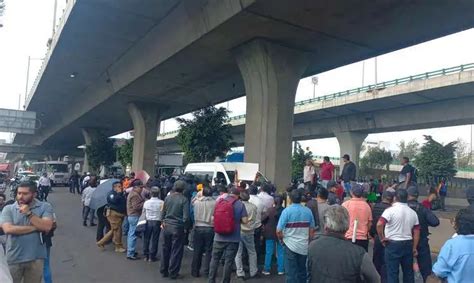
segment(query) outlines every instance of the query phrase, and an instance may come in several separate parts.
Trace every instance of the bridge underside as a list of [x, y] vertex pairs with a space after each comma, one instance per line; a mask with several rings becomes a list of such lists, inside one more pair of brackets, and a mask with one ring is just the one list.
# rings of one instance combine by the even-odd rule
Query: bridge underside
[[[28, 109], [40, 113], [43, 127], [34, 138], [18, 134], [14, 143], [40, 145], [45, 148], [72, 149], [83, 143], [80, 128], [102, 128], [109, 136], [133, 129], [127, 110], [127, 103], [139, 101], [150, 102], [167, 106], [162, 119], [174, 117], [202, 107], [245, 95], [242, 80], [231, 50], [252, 39], [261, 38], [295, 49], [311, 53], [310, 63], [303, 76], [310, 75], [472, 27], [474, 23], [474, 2], [459, 2], [456, 6], [447, 1], [434, 4], [429, 1], [410, 2], [382, 1], [293, 1], [283, 0], [239, 1], [235, 0], [215, 1], [194, 0], [178, 1], [102, 1], [85, 0], [76, 2], [57, 42]], [[77, 74], [73, 80], [68, 76], [73, 73]], [[298, 115], [294, 121], [298, 126]], [[43, 106], [48, 104], [48, 112]], [[367, 104], [367, 110], [373, 105]]]

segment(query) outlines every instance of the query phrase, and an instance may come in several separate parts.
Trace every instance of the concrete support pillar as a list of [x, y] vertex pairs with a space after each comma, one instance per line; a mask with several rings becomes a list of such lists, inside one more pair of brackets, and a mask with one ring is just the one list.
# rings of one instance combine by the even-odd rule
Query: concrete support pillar
[[245, 135], [245, 162], [259, 163], [259, 170], [276, 185], [278, 190], [283, 190], [290, 183], [291, 175], [291, 148], [295, 96], [298, 83], [308, 64], [309, 54], [282, 46], [260, 39], [256, 39], [234, 50], [234, 54], [244, 81], [247, 99]]
[[353, 162], [356, 164], [357, 168], [359, 168], [359, 161], [361, 146], [364, 141], [369, 134], [362, 132], [340, 132], [335, 134], [339, 144], [340, 149], [341, 165], [341, 171], [343, 164], [342, 157], [344, 154], [348, 154]]
[[134, 129], [133, 159], [132, 162], [132, 171], [144, 170], [147, 171], [150, 176], [154, 176], [157, 137], [159, 129], [160, 119], [160, 112], [157, 105], [141, 103], [130, 103], [128, 106], [128, 110], [133, 123]]
[[[91, 145], [92, 141], [96, 139], [100, 133], [100, 130], [95, 128], [84, 128], [83, 127], [82, 132], [84, 139], [86, 147], [87, 146]], [[82, 173], [89, 172], [90, 172], [90, 167], [88, 162], [88, 158], [85, 149], [84, 150], [84, 164], [82, 168]]]

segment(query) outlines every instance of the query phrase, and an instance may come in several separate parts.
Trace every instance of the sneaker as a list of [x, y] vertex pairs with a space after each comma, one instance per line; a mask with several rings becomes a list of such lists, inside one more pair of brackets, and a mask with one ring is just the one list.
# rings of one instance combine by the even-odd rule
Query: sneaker
[[188, 245], [187, 248], [188, 250], [193, 251], [194, 251], [194, 248]]
[[98, 225], [94, 223], [90, 223], [90, 226], [96, 226]]
[[278, 272], [278, 275], [285, 275], [285, 273], [283, 272]]
[[87, 223], [85, 222], [83, 222], [83, 226], [87, 226]]
[[98, 248], [103, 251], [105, 250], [105, 246], [103, 244], [97, 243]]
[[133, 260], [133, 261], [141, 259], [140, 258], [135, 256], [131, 256], [126, 258], [129, 260]]
[[119, 253], [123, 253], [126, 252], [126, 249], [125, 249], [121, 247], [122, 248], [117, 248], [116, 247], [115, 252]]
[[268, 271], [264, 271], [266, 270], [262, 271], [262, 274], [266, 276], [269, 276], [270, 274], [270, 272]]

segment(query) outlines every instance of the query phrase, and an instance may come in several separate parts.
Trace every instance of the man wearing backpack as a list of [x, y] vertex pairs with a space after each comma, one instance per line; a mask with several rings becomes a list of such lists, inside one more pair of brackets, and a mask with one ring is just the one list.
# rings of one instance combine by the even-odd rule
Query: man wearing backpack
[[235, 187], [232, 187], [228, 195], [217, 200], [214, 212], [214, 230], [215, 232], [212, 257], [208, 283], [215, 283], [216, 281], [217, 270], [222, 257], [224, 254], [224, 269], [222, 282], [227, 283], [231, 281], [232, 266], [238, 250], [240, 239], [241, 241], [241, 223], [246, 224], [248, 223], [247, 212], [244, 205], [239, 199], [239, 189]]

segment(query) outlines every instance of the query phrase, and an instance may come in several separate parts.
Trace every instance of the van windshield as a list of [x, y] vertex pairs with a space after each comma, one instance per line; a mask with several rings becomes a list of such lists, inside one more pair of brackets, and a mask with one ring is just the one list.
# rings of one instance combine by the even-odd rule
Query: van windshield
[[214, 174], [212, 173], [214, 172], [204, 172], [206, 171], [201, 172], [197, 172], [187, 171], [186, 174], [189, 174], [195, 177], [195, 180], [199, 183], [211, 183]]

